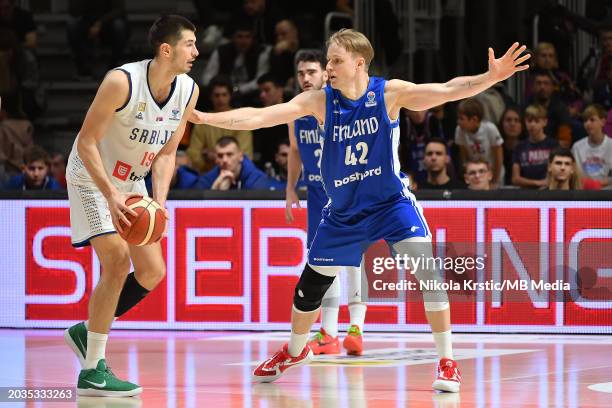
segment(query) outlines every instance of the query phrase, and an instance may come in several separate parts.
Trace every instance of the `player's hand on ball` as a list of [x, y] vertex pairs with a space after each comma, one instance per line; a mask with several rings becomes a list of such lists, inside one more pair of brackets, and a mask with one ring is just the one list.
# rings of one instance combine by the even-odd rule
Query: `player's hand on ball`
[[127, 213], [135, 217], [138, 214], [126, 206], [125, 202], [131, 197], [141, 195], [137, 193], [123, 193], [116, 191], [107, 199], [111, 216], [112, 222], [116, 229], [121, 233], [123, 232], [122, 223], [130, 228], [131, 224], [126, 216]]
[[522, 64], [532, 56], [529, 54], [522, 55], [527, 48], [525, 45], [519, 46], [519, 42], [515, 42], [502, 57], [496, 59], [492, 48], [489, 48], [489, 73], [492, 79], [496, 81], [502, 81], [510, 77], [516, 72], [525, 70], [529, 68], [529, 64]]
[[292, 212], [292, 208], [295, 203], [296, 208], [300, 209], [301, 208], [298, 196], [294, 188], [288, 188], [286, 191], [286, 203], [285, 214], [287, 223], [293, 223], [294, 219]]

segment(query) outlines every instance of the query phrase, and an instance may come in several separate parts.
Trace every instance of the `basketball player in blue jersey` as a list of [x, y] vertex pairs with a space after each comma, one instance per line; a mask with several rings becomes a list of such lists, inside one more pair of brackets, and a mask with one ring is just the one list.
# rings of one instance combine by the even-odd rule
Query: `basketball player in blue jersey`
[[[122, 230], [120, 221], [130, 226], [125, 214], [134, 212], [125, 205], [126, 199], [136, 195], [147, 196], [144, 178], [152, 170], [153, 199], [164, 206], [174, 171], [176, 151], [188, 118], [196, 103], [200, 91], [188, 74], [198, 53], [196, 46], [195, 26], [188, 20], [180, 16], [171, 15], [161, 17], [154, 22], [149, 33], [149, 42], [155, 53], [154, 59], [126, 64], [109, 72], [102, 82], [75, 141], [68, 160], [67, 177], [73, 247], [92, 245], [100, 262], [103, 271], [89, 301], [89, 320], [73, 326], [65, 331], [64, 337], [81, 362], [82, 368], [78, 378], [77, 395], [126, 397], [139, 394], [143, 390], [140, 386], [117, 378], [106, 365], [105, 352], [108, 335], [114, 317], [122, 315], [148, 294], [165, 276], [165, 266], [160, 243], [143, 246], [130, 245], [114, 232]], [[136, 270], [130, 274], [131, 263]]]
[[[288, 176], [286, 194], [286, 217], [288, 222], [293, 222], [292, 208], [295, 204], [299, 209], [299, 200], [295, 188], [298, 177], [303, 171], [303, 179], [307, 186], [308, 233], [307, 240], [307, 249], [311, 244], [321, 219], [323, 207], [327, 204], [328, 199], [321, 181], [320, 163], [322, 150], [321, 137], [318, 120], [313, 116], [308, 116], [289, 123], [290, 150], [288, 160]], [[339, 279], [335, 279], [322, 300], [321, 315], [321, 327], [308, 344], [314, 354], [340, 354], [340, 344], [338, 336], [338, 320], [340, 293]], [[350, 326], [343, 343], [348, 355], [361, 355], [363, 351], [362, 336], [366, 310], [366, 306], [361, 300], [361, 268], [347, 267], [346, 270], [348, 282]], [[301, 51], [296, 58], [296, 69], [298, 83], [302, 91], [321, 89], [328, 80], [323, 54], [318, 51]]]
[[[368, 67], [373, 58], [374, 51], [368, 39], [356, 30], [340, 30], [328, 39], [327, 68], [331, 87], [301, 93], [287, 103], [259, 109], [246, 108], [220, 113], [198, 113], [189, 119], [229, 129], [253, 129], [287, 123], [312, 114], [324, 127], [321, 176], [329, 200], [308, 255], [308, 261], [295, 288], [290, 341], [275, 354], [256, 368], [253, 374], [254, 381], [273, 382], [288, 368], [305, 364], [311, 359], [312, 352], [307, 345], [309, 332], [319, 313], [322, 299], [343, 265], [358, 266], [363, 253], [371, 243], [384, 238], [399, 257], [433, 258], [430, 233], [419, 206], [401, 178], [397, 150], [399, 139], [399, 113], [401, 108], [420, 111], [449, 102], [476, 95], [517, 72], [529, 68], [523, 63], [531, 56], [522, 54], [527, 47], [514, 43], [501, 58], [496, 59], [493, 50], [489, 48], [488, 71], [482, 75], [455, 78], [445, 83], [415, 84], [400, 80], [387, 80], [368, 76]], [[445, 291], [422, 291], [425, 309], [440, 359], [433, 388], [440, 391], [459, 392], [461, 377], [452, 353], [449, 302]], [[435, 262], [425, 262], [414, 272], [418, 281], [441, 281], [441, 276], [435, 268], [427, 269]]]

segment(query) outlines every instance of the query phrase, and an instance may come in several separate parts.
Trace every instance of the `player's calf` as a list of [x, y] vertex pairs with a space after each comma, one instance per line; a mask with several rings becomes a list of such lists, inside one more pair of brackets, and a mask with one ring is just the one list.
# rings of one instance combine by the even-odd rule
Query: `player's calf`
[[323, 270], [333, 273], [332, 277], [318, 272], [307, 263], [294, 292], [294, 301], [292, 317], [292, 330], [290, 342], [282, 347], [274, 356], [260, 364], [253, 373], [253, 381], [264, 382], [270, 382], [275, 380], [289, 368], [307, 363], [312, 358], [312, 352], [307, 344], [309, 331], [316, 318], [316, 314], [321, 306], [322, 299], [334, 280], [337, 273], [337, 268]]
[[[150, 291], [140, 284], [135, 273], [130, 273], [125, 280], [123, 288], [120, 294], [115, 314], [115, 318], [122, 316], [142, 301], [150, 292]], [[81, 322], [72, 326], [64, 331], [64, 338], [67, 344], [77, 357], [82, 367], [84, 367], [87, 350], [87, 327], [85, 322]], [[165, 274], [165, 268], [162, 268], [163, 273]]]

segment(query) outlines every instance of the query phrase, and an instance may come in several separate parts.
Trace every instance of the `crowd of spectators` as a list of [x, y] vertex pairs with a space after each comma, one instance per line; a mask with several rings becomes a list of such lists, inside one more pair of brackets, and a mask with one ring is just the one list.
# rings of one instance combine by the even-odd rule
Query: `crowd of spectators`
[[[400, 141], [398, 154], [402, 171], [409, 175], [412, 189], [460, 189], [487, 190], [503, 188], [541, 189], [611, 189], [612, 136], [612, 27], [599, 30], [600, 47], [589, 78], [577, 80], [561, 68], [555, 44], [543, 42], [533, 46], [532, 68], [525, 75], [523, 100], [511, 100], [502, 83], [473, 98], [421, 112], [402, 110], [400, 114]], [[219, 113], [241, 106], [270, 106], [284, 102], [295, 95], [294, 60], [299, 49], [324, 47], [322, 38], [305, 37], [295, 19], [295, 9], [288, 12], [272, 2], [264, 0], [232, 0], [241, 8], [226, 24], [200, 19], [208, 25], [201, 46], [206, 63], [195, 78], [202, 90], [198, 108]], [[0, 94], [2, 101], [0, 116], [0, 182], [8, 189], [52, 189], [65, 187], [65, 152], [48, 154], [33, 143], [32, 122], [44, 109], [44, 96], [39, 91], [36, 26], [31, 14], [15, 5], [15, 0], [0, 0]], [[172, 189], [284, 189], [287, 177], [288, 127], [284, 125], [250, 131], [230, 131], [206, 125], [189, 126], [182, 140], [172, 184]], [[75, 76], [79, 78], [92, 76], [90, 60], [93, 47], [109, 47], [108, 68], [123, 63], [129, 29], [124, 0], [82, 2], [71, 0], [66, 37], [73, 57]], [[338, 0], [331, 9], [351, 13], [351, 2]], [[207, 10], [202, 2], [194, 1], [199, 10]]]

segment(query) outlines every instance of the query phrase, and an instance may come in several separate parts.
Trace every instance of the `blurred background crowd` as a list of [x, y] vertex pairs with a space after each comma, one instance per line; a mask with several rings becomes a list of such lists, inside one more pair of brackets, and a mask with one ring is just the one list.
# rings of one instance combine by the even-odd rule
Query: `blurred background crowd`
[[[513, 189], [590, 190], [611, 189], [612, 131], [612, 0], [603, 0], [490, 2], [485, 0], [312, 0], [304, 3], [273, 0], [182, 0], [169, 5], [167, 1], [93, 0], [0, 0], [0, 187], [12, 190], [65, 189], [65, 161], [99, 82], [109, 68], [151, 56], [146, 44], [147, 28], [160, 13], [169, 12], [185, 15], [197, 23], [200, 55], [190, 75], [201, 87], [199, 110], [219, 112], [242, 106], [269, 106], [287, 101], [297, 93], [294, 62], [296, 54], [303, 49], [324, 49], [326, 36], [342, 27], [356, 27], [371, 38], [377, 54], [370, 73], [418, 82], [445, 81], [455, 76], [485, 72], [488, 46], [493, 46], [498, 54], [516, 40], [528, 45], [532, 54], [531, 69], [472, 98], [421, 112], [401, 111], [399, 157], [403, 172], [410, 176], [412, 189]], [[251, 131], [229, 131], [205, 125], [190, 125], [182, 137], [172, 189], [216, 189], [284, 190], [286, 182], [289, 146], [287, 125]]]

